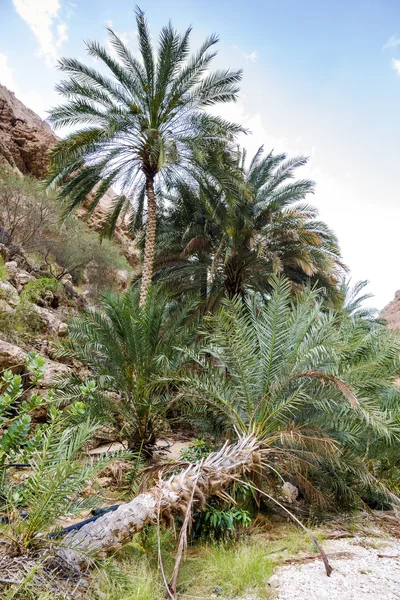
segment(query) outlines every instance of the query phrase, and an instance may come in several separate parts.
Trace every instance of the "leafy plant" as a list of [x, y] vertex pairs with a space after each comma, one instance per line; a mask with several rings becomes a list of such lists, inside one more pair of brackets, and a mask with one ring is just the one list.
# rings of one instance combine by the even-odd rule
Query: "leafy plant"
[[[193, 338], [197, 320], [195, 315], [196, 303], [189, 301], [178, 306], [170, 302], [167, 295], [159, 288], [153, 288], [144, 306], [140, 306], [138, 291], [134, 289], [119, 296], [108, 294], [101, 296], [100, 308], [89, 308], [70, 322], [69, 337], [58, 350], [58, 356], [73, 357], [87, 365], [91, 372], [91, 379], [94, 383], [89, 395], [86, 399], [88, 410], [114, 428], [117, 439], [127, 440], [129, 448], [147, 453], [152, 451], [157, 438], [165, 426], [167, 413], [174, 398], [174, 387], [169, 380], [181, 369], [185, 357], [177, 351], [177, 347], [190, 342]], [[82, 380], [74, 379], [60, 385], [60, 392], [66, 399], [79, 397], [82, 393]]]
[[[285, 279], [274, 278], [269, 281], [273, 292], [266, 305], [251, 299], [243, 304], [240, 299], [228, 300], [215, 317], [208, 317], [204, 348], [197, 360], [204, 372], [186, 378], [186, 396], [193, 399], [192, 410], [196, 411], [199, 403], [208, 407], [208, 418], [217, 417], [227, 430], [240, 434], [253, 433], [269, 451], [271, 460], [264, 463], [264, 475], [272, 486], [277, 473], [293, 475], [302, 491], [315, 501], [321, 502], [358, 499], [371, 488], [384, 490], [368, 466], [365, 453], [366, 441], [388, 448], [398, 442], [398, 406], [400, 393], [393, 385], [400, 369], [399, 361], [400, 339], [378, 323], [371, 326], [364, 319], [355, 319], [341, 313], [323, 313], [317, 290], [305, 290], [292, 299], [290, 283]], [[319, 487], [321, 473], [325, 473], [325, 483]]]
[[[6, 465], [16, 462], [24, 462], [28, 454], [34, 449], [38, 436], [31, 437], [31, 411], [51, 401], [51, 393], [46, 398], [37, 394], [31, 394], [29, 398], [22, 399], [24, 392], [22, 376], [7, 370], [2, 373], [0, 381], [0, 429], [2, 433], [0, 440], [0, 479], [4, 480]], [[32, 351], [27, 357], [26, 362], [31, 386], [36, 385], [43, 378], [45, 362], [43, 357]]]
[[191, 462], [196, 462], [202, 458], [208, 455], [212, 450], [211, 445], [203, 439], [197, 439], [193, 442], [192, 442], [188, 448], [184, 448], [180, 453], [180, 460]]

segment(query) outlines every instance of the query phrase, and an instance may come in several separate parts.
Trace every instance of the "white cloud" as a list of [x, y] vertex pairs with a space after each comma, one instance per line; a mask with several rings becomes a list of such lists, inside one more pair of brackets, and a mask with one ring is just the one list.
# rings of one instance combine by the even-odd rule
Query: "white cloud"
[[394, 69], [395, 69], [398, 75], [400, 75], [400, 60], [398, 59], [392, 59], [392, 65]]
[[246, 60], [250, 60], [251, 62], [255, 62], [258, 60], [259, 56], [258, 52], [256, 51], [252, 51], [252, 52], [248, 54], [244, 53], [244, 57]]
[[381, 51], [385, 51], [387, 49], [393, 48], [399, 46], [400, 44], [400, 37], [396, 35], [392, 35], [386, 42], [383, 46]]
[[38, 55], [44, 58], [46, 65], [50, 67], [53, 66], [58, 57], [58, 51], [63, 43], [68, 39], [66, 22], [55, 23], [60, 20], [59, 14], [61, 6], [59, 0], [13, 0], [14, 6], [18, 14], [27, 24], [39, 42], [39, 46]]

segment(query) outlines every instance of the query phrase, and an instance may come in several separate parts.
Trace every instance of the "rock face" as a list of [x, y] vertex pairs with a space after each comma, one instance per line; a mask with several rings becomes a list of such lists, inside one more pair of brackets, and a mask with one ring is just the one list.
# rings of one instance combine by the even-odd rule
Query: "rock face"
[[49, 125], [31, 110], [26, 107], [16, 98], [15, 94], [0, 84], [0, 163], [8, 165], [24, 174], [30, 174], [39, 178], [43, 177], [46, 173], [48, 165], [48, 152], [58, 139], [52, 131]]
[[389, 328], [393, 330], [397, 330], [400, 329], [400, 289], [395, 294], [394, 300], [389, 303], [382, 311], [379, 316], [381, 319], [385, 320]]

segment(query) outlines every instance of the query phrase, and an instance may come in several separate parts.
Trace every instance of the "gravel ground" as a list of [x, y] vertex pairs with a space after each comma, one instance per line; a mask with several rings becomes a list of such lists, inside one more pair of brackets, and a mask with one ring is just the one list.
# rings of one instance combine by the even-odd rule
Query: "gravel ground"
[[345, 552], [351, 554], [352, 558], [331, 558], [330, 562], [334, 570], [329, 579], [326, 575], [323, 564], [319, 559], [310, 563], [285, 566], [277, 570], [273, 583], [278, 594], [277, 599], [283, 600], [400, 600], [400, 541], [392, 539], [388, 540], [376, 540], [361, 538], [354, 538], [331, 541], [323, 543], [323, 547], [328, 554], [336, 552]]

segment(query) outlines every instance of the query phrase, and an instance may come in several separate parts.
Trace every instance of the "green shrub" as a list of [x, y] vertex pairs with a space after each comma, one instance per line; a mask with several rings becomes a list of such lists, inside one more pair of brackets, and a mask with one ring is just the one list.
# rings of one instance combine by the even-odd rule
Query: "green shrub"
[[55, 278], [51, 277], [42, 277], [29, 281], [25, 286], [20, 295], [20, 300], [22, 303], [27, 302], [32, 303], [36, 303], [40, 300], [43, 300], [45, 297], [47, 292], [54, 292], [60, 289], [60, 284]]
[[0, 256], [0, 282], [5, 281], [7, 280], [8, 276], [7, 268], [6, 268], [4, 260], [2, 256]]
[[185, 448], [181, 451], [179, 456], [180, 460], [191, 462], [196, 462], [202, 458], [210, 454], [212, 450], [212, 446], [202, 438], [198, 439], [191, 443], [189, 447]]

